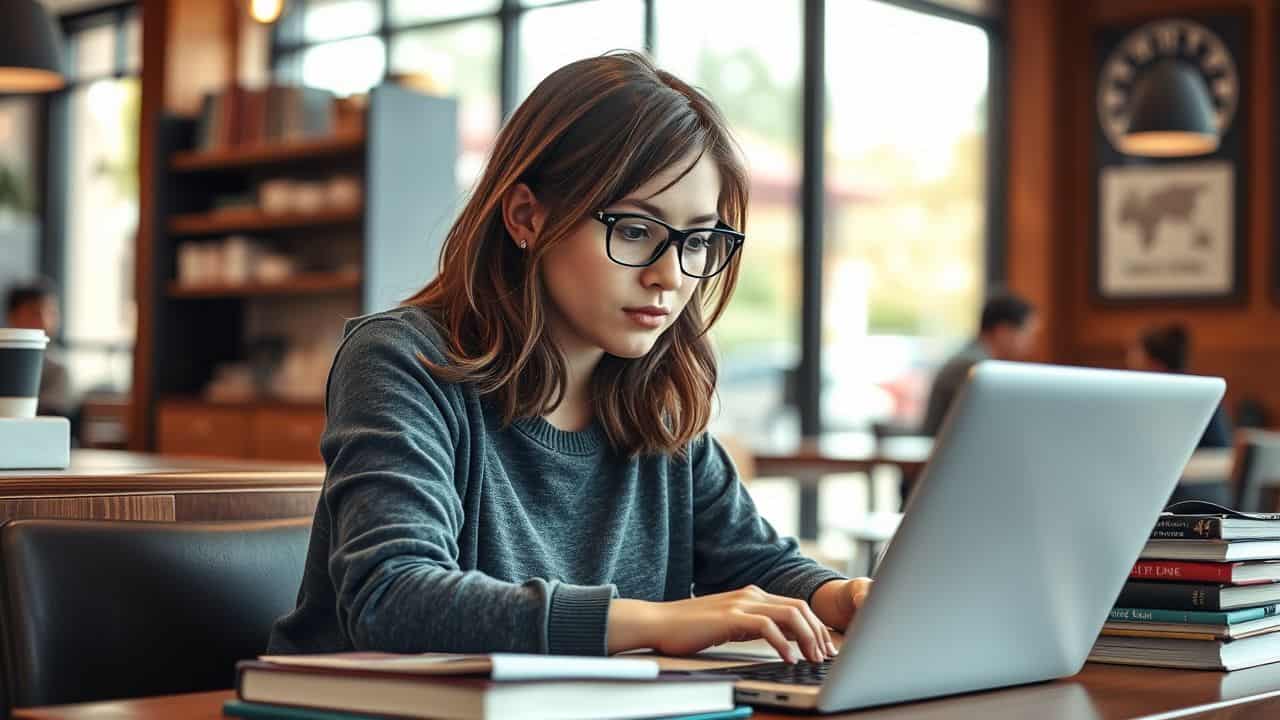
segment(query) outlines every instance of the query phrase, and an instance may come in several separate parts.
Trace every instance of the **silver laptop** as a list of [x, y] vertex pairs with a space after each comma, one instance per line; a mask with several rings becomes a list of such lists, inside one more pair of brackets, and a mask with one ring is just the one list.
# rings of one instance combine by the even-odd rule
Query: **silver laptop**
[[984, 361], [975, 367], [952, 407], [896, 535], [882, 558], [869, 599], [847, 631], [841, 655], [823, 665], [773, 663], [729, 670], [743, 677], [736, 686], [739, 702], [812, 709], [831, 712], [1052, 679], [1078, 673], [1148, 535], [1225, 391], [1224, 381], [1213, 378]]

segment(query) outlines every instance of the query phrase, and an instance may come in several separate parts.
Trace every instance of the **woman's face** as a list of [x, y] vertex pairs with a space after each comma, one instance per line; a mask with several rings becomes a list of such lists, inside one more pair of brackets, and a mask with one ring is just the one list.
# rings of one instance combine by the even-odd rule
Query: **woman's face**
[[[563, 352], [570, 354], [599, 350], [618, 357], [633, 358], [646, 355], [661, 334], [675, 322], [695, 292], [699, 280], [681, 273], [675, 244], [671, 245], [655, 263], [646, 267], [629, 267], [612, 262], [606, 251], [607, 226], [593, 217], [583, 219], [547, 256], [541, 273], [551, 299], [550, 329]], [[672, 184], [695, 158], [688, 156], [649, 180], [633, 193], [601, 210], [619, 213], [636, 213], [654, 217], [678, 228], [713, 227], [718, 220], [717, 210], [721, 184], [717, 165], [705, 152], [689, 172]]]

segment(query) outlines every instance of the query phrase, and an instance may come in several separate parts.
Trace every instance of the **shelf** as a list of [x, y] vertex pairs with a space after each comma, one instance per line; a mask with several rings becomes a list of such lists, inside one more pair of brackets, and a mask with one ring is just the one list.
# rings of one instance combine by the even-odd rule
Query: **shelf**
[[176, 236], [193, 236], [317, 227], [322, 226], [352, 224], [359, 222], [363, 216], [363, 208], [358, 206], [353, 208], [320, 211], [315, 213], [297, 213], [271, 214], [256, 210], [227, 210], [215, 212], [173, 216], [168, 226], [169, 234]]
[[308, 273], [300, 274], [286, 281], [274, 283], [217, 284], [190, 286], [181, 285], [176, 282], [169, 284], [167, 296], [174, 299], [227, 298], [259, 296], [317, 294], [350, 291], [360, 288], [360, 275], [355, 272], [335, 272], [333, 273]]
[[266, 165], [281, 165], [312, 160], [317, 158], [352, 154], [364, 148], [365, 136], [360, 132], [295, 142], [250, 146], [240, 146], [208, 151], [186, 151], [174, 153], [171, 157], [170, 166], [176, 172], [193, 172], [251, 167]]

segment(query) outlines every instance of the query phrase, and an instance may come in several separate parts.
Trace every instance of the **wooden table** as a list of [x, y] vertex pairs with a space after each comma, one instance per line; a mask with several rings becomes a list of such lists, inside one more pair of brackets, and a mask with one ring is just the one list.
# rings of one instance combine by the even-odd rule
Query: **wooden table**
[[24, 517], [172, 521], [270, 519], [313, 515], [325, 473], [322, 465], [292, 463], [186, 458], [108, 450], [80, 450], [72, 450], [70, 467], [60, 470], [0, 470], [0, 522]]
[[804, 438], [792, 444], [759, 447], [753, 453], [758, 476], [783, 476], [802, 473], [834, 474], [839, 473], [868, 472], [878, 466], [894, 466], [906, 471], [916, 471], [924, 467], [932, 450], [933, 438], [922, 436], [907, 436], [889, 437], [878, 440], [870, 433], [826, 433], [815, 438]]
[[[1182, 671], [1090, 664], [1077, 676], [1057, 681], [823, 717], [868, 720], [939, 720], [963, 717], [1006, 718], [1038, 717], [1059, 720], [1101, 720], [1157, 716], [1164, 718], [1280, 718], [1280, 663], [1228, 673]], [[221, 704], [234, 695], [230, 690], [140, 699], [14, 710], [13, 717], [34, 720], [153, 720], [179, 718], [190, 720], [214, 720], [222, 717]], [[794, 720], [801, 715], [758, 710], [753, 717], [759, 720]]]
[[[889, 466], [896, 467], [905, 475], [915, 474], [924, 467], [932, 450], [933, 438], [922, 436], [898, 436], [879, 439], [867, 432], [826, 433], [817, 437], [804, 438], [794, 443], [759, 447], [752, 450], [757, 476], [794, 477], [800, 484], [798, 536], [806, 540], [816, 540], [819, 529], [818, 506], [819, 498], [818, 482], [826, 475], [845, 473], [871, 473], [876, 467]], [[874, 488], [868, 483], [871, 510], [876, 510]]]

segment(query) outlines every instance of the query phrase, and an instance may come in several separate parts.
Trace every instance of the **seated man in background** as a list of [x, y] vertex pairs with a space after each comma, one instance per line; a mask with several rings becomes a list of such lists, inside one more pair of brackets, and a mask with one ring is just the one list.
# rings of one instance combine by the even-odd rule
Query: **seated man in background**
[[7, 292], [6, 309], [6, 327], [43, 330], [51, 341], [44, 354], [39, 391], [37, 414], [60, 416], [72, 419], [73, 435], [75, 430], [74, 416], [76, 408], [71, 396], [69, 373], [60, 352], [53, 343], [57, 335], [60, 322], [57, 292], [51, 281], [42, 280], [13, 286]]
[[956, 395], [962, 386], [972, 366], [984, 360], [1021, 360], [1028, 356], [1038, 329], [1039, 321], [1034, 308], [1028, 301], [1011, 294], [999, 294], [987, 300], [982, 310], [979, 335], [947, 361], [936, 375], [929, 396], [925, 418], [921, 430], [923, 435], [936, 436]]
[[[1180, 322], [1146, 329], [1126, 351], [1126, 364], [1130, 369], [1150, 372], [1185, 373], [1189, 368], [1190, 345], [1189, 331]], [[1232, 446], [1232, 427], [1224, 407], [1220, 403], [1199, 443], [1199, 448], [1224, 448]]]

